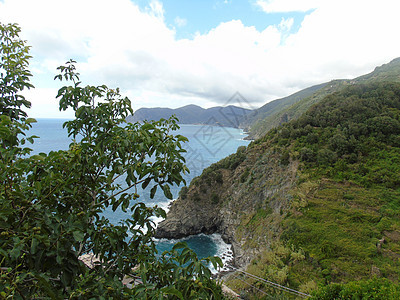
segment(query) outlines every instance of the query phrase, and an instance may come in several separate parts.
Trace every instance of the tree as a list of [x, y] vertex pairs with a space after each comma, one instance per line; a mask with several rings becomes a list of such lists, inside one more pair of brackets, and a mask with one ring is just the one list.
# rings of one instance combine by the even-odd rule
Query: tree
[[33, 88], [33, 85], [29, 82], [29, 78], [32, 76], [28, 68], [29, 60], [31, 57], [29, 54], [30, 47], [25, 44], [26, 43], [19, 38], [20, 28], [14, 24], [2, 25], [0, 22], [0, 37], [1, 41], [0, 54], [1, 59], [0, 62], [0, 89], [1, 98], [0, 103], [0, 111], [1, 115], [8, 115], [11, 120], [13, 120], [27, 117], [26, 112], [21, 108], [23, 107], [30, 108], [31, 104], [24, 96], [19, 93], [26, 88]]
[[[209, 258], [198, 260], [196, 254], [184, 244], [178, 244], [169, 252], [158, 254], [153, 239], [155, 228], [151, 216], [165, 216], [165, 212], [159, 207], [151, 208], [139, 201], [138, 187], [145, 189], [151, 187], [150, 197], [154, 197], [156, 190], [161, 189], [167, 198], [171, 198], [170, 185], [185, 183], [181, 173], [188, 171], [184, 163], [182, 143], [188, 140], [184, 136], [171, 134], [178, 126], [175, 118], [142, 124], [125, 124], [126, 115], [133, 113], [130, 100], [121, 96], [118, 89], [109, 89], [106, 85], [82, 87], [73, 59], [57, 69], [61, 72], [54, 78], [71, 82], [71, 85], [60, 88], [58, 95], [61, 110], [72, 108], [75, 112], [75, 119], [64, 124], [72, 141], [68, 150], [30, 156], [30, 148], [21, 148], [27, 141], [32, 142], [34, 137], [21, 138], [34, 120], [27, 118], [23, 107], [29, 108], [31, 103], [18, 94], [25, 88], [31, 88], [28, 69], [29, 49], [18, 36], [19, 30], [18, 25], [1, 25], [1, 91], [0, 154], [1, 158], [0, 189], [0, 297], [22, 299], [48, 297], [52, 299], [101, 298], [177, 298], [181, 299], [200, 298], [221, 298], [221, 287], [210, 278], [212, 272], [203, 264], [211, 262], [215, 267], [222, 264], [219, 258]], [[117, 225], [110, 223], [101, 213], [108, 207], [131, 212], [131, 217]], [[97, 262], [90, 268], [80, 259], [85, 253], [97, 258]], [[123, 284], [122, 279], [137, 278], [136, 284], [131, 287]]]

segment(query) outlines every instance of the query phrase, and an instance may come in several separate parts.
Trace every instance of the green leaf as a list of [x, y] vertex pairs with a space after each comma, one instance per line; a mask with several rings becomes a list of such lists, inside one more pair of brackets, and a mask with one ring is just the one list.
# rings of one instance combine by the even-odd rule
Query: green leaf
[[172, 193], [171, 193], [169, 185], [164, 185], [163, 184], [162, 189], [166, 198], [171, 199], [173, 198]]
[[151, 181], [150, 177], [149, 179], [148, 177], [142, 184], [142, 189], [145, 189]]
[[155, 195], [157, 189], [157, 185], [156, 185], [152, 187], [150, 191], [150, 198], [153, 199]]
[[53, 290], [53, 289], [49, 283], [48, 280], [45, 279], [44, 275], [33, 273], [34, 276], [38, 281], [40, 285], [39, 286], [44, 289], [44, 290], [48, 296], [52, 299], [61, 299], [64, 297], [59, 297], [61, 296], [57, 295], [57, 292]]
[[84, 233], [80, 231], [73, 231], [73, 236], [76, 241], [81, 242], [83, 241], [84, 237]]
[[153, 124], [150, 123], [146, 123], [142, 125], [141, 130], [150, 130], [155, 128]]
[[22, 243], [17, 245], [14, 244], [14, 246], [12, 250], [10, 252], [10, 257], [15, 260], [16, 259], [20, 256], [21, 252], [22, 248], [23, 250], [23, 245]]
[[27, 118], [27, 120], [25, 122], [28, 124], [35, 123], [38, 121], [36, 119], [32, 118]]
[[167, 295], [173, 295], [179, 298], [180, 299], [184, 299], [184, 298], [181, 292], [175, 288], [173, 287], [165, 287], [161, 289], [163, 293], [165, 293]]
[[172, 249], [175, 250], [181, 249], [188, 248], [188, 246], [186, 242], [179, 242], [175, 244]]
[[[141, 292], [140, 298], [157, 299], [164, 297], [183, 299], [189, 295], [192, 284], [191, 275], [180, 278], [184, 272], [182, 266], [178, 266], [172, 271], [175, 277], [165, 276], [180, 260], [188, 263], [189, 274], [194, 274], [194, 252], [184, 244], [178, 244], [171, 253], [173, 258], [166, 258], [164, 266], [156, 257], [157, 253], [152, 236], [154, 232], [152, 215], [166, 216], [161, 208], [149, 208], [145, 204], [131, 201], [135, 196], [120, 183], [124, 178], [129, 187], [136, 188], [136, 182], [142, 182], [142, 189], [150, 188], [150, 197], [154, 198], [159, 185], [166, 198], [173, 199], [169, 184], [183, 182], [181, 173], [185, 171], [181, 143], [185, 141], [184, 137], [172, 135], [171, 131], [177, 129], [176, 118], [135, 124], [125, 124], [125, 118], [133, 113], [130, 100], [120, 95], [118, 89], [113, 90], [104, 85], [94, 86], [81, 84], [73, 59], [58, 68], [59, 74], [55, 78], [69, 83], [59, 89], [57, 95], [60, 110], [72, 109], [75, 113], [75, 119], [64, 123], [63, 127], [73, 139], [68, 151], [54, 151], [29, 157], [29, 148], [20, 148], [23, 143], [34, 142], [35, 136], [30, 136], [26, 133], [35, 121], [23, 110], [32, 106], [20, 92], [24, 89], [34, 87], [29, 82], [32, 73], [27, 69], [29, 65], [29, 48], [18, 36], [19, 28], [15, 25], [4, 25], [0, 23], [0, 69], [4, 80], [0, 80], [1, 101], [0, 134], [1, 174], [0, 195], [10, 198], [0, 209], [0, 221], [5, 225], [4, 240], [7, 246], [0, 248], [0, 256], [8, 257], [10, 266], [17, 272], [13, 285], [25, 293], [26, 300], [42, 296], [53, 299], [83, 298], [107, 299], [122, 290], [121, 298], [125, 298], [126, 288], [122, 288], [119, 278], [131, 273], [134, 264], [140, 267], [144, 290], [134, 287], [128, 293]], [[89, 249], [111, 264], [114, 268], [95, 268], [84, 274], [75, 259], [71, 259], [80, 245], [85, 252]], [[113, 226], [103, 215], [104, 208], [111, 205], [114, 210], [120, 206], [124, 212], [133, 203], [132, 219]], [[52, 270], [47, 273], [31, 274], [35, 270]], [[74, 277], [82, 281], [72, 286]], [[7, 235], [11, 226], [16, 233]], [[22, 261], [31, 262], [21, 266], [16, 265]], [[180, 283], [179, 288], [174, 285], [177, 278]], [[20, 268], [24, 268], [24, 274], [18, 274]], [[129, 231], [133, 236], [130, 240]]]
[[31, 254], [36, 254], [37, 247], [39, 243], [39, 241], [34, 237], [33, 236], [31, 243], [31, 251], [30, 249]]

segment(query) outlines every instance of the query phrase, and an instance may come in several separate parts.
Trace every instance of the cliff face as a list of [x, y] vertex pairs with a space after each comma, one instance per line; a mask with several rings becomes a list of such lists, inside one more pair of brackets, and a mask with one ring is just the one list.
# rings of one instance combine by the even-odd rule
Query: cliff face
[[205, 170], [201, 176], [192, 181], [188, 189], [182, 190], [179, 197], [171, 206], [167, 219], [160, 223], [157, 228], [156, 237], [161, 238], [177, 238], [202, 233], [220, 233], [225, 240], [233, 245], [235, 256], [235, 262], [239, 267], [249, 263], [252, 258], [280, 235], [282, 216], [290, 205], [291, 199], [291, 190], [295, 184], [298, 162], [283, 163], [281, 153], [268, 149], [266, 144], [259, 144], [246, 148], [239, 148], [237, 153], [228, 157]]

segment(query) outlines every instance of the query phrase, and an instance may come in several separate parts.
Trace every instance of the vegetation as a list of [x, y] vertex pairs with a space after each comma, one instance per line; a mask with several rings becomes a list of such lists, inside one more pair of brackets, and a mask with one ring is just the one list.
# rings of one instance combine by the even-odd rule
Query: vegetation
[[[5, 298], [156, 298], [222, 298], [219, 284], [210, 279], [210, 272], [203, 263], [222, 264], [218, 258], [209, 258], [199, 261], [194, 253], [183, 244], [177, 244], [172, 251], [158, 254], [153, 241], [154, 227], [150, 217], [166, 215], [159, 207], [149, 208], [139, 201], [136, 187], [149, 188], [151, 197], [159, 188], [171, 199], [170, 185], [184, 183], [181, 173], [186, 171], [181, 145], [186, 139], [171, 132], [177, 128], [176, 118], [143, 124], [124, 124], [124, 119], [132, 112], [129, 99], [121, 97], [118, 91], [102, 86], [82, 86], [73, 61], [59, 68], [60, 74], [55, 78], [73, 83], [59, 90], [60, 109], [73, 108], [76, 118], [65, 125], [72, 140], [69, 150], [29, 156], [31, 150], [25, 146], [36, 138], [26, 135], [34, 120], [27, 117], [25, 110], [31, 105], [21, 94], [22, 90], [33, 87], [29, 81], [31, 74], [28, 69], [29, 49], [18, 37], [19, 29], [16, 25], [1, 25], [0, 132], [0, 297]], [[400, 268], [400, 107], [399, 59], [353, 81], [335, 81], [321, 87], [312, 95], [301, 93], [290, 100], [296, 104], [275, 110], [253, 128], [259, 134], [267, 133], [248, 147], [239, 147], [237, 152], [204, 170], [203, 174], [180, 192], [181, 199], [223, 211], [228, 205], [232, 224], [236, 225], [233, 238], [245, 250], [251, 249], [255, 259], [248, 265], [247, 272], [313, 295], [313, 299], [398, 299]], [[262, 283], [251, 280], [252, 290], [238, 278], [229, 281], [231, 286], [242, 290], [246, 297], [262, 297], [257, 289], [274, 292]], [[110, 224], [100, 213], [107, 207], [131, 212], [133, 217], [117, 225]], [[79, 258], [88, 252], [100, 260], [89, 269]], [[131, 289], [121, 283], [123, 278], [140, 278]], [[118, 183], [117, 178], [125, 178], [124, 186]]]
[[208, 168], [202, 172], [207, 174], [208, 170], [217, 170], [221, 168], [223, 169], [227, 169], [232, 170], [236, 169], [239, 165], [241, 163], [245, 160], [246, 156], [246, 147], [244, 146], [239, 146], [236, 153], [232, 154], [218, 162], [212, 165]]
[[[27, 117], [25, 110], [31, 103], [20, 94], [24, 89], [33, 87], [29, 81], [31, 76], [28, 68], [29, 48], [19, 37], [20, 29], [15, 25], [0, 25], [0, 96], [0, 292], [0, 299], [31, 299], [36, 298], [67, 299], [165, 299], [218, 299], [222, 297], [220, 285], [211, 279], [211, 272], [204, 264], [210, 262], [216, 267], [222, 264], [220, 258], [209, 258], [198, 260], [196, 254], [184, 244], [177, 244], [171, 251], [158, 254], [153, 240], [154, 224], [151, 220], [151, 216], [165, 216], [165, 212], [157, 206], [152, 208], [137, 200], [140, 196], [136, 187], [151, 188], [149, 196], [153, 197], [157, 189], [161, 189], [167, 198], [171, 198], [170, 185], [184, 183], [182, 175], [187, 169], [184, 163], [182, 144], [187, 139], [171, 132], [178, 128], [175, 118], [142, 124], [125, 124], [124, 119], [132, 112], [130, 100], [121, 96], [118, 89], [110, 89], [105, 86], [82, 86], [73, 60], [58, 68], [60, 72], [56, 79], [70, 81], [71, 85], [60, 88], [58, 95], [61, 110], [72, 108], [75, 112], [75, 119], [64, 124], [73, 139], [68, 150], [30, 156], [31, 149], [25, 146], [27, 142], [32, 143], [35, 137], [27, 136], [29, 128], [35, 120]], [[131, 212], [131, 217], [117, 225], [111, 223], [101, 214], [106, 207]], [[89, 268], [79, 259], [83, 254], [90, 254], [98, 260]], [[122, 279], [136, 279], [131, 288], [123, 284]], [[119, 183], [118, 178], [124, 178], [124, 184]]]
[[[319, 100], [299, 117], [271, 130], [262, 138], [254, 141], [247, 147], [209, 167], [196, 182], [199, 186], [206, 181], [208, 174], [220, 172], [224, 173], [224, 191], [218, 195], [227, 204], [223, 207], [230, 210], [231, 218], [226, 222], [236, 222], [233, 238], [243, 251], [253, 251], [253, 260], [246, 270], [258, 276], [307, 293], [319, 288], [320, 292], [338, 290], [336, 299], [349, 299], [350, 291], [360, 290], [360, 299], [371, 294], [369, 288], [376, 288], [376, 300], [382, 295], [389, 299], [397, 299], [400, 274], [400, 183], [398, 175], [400, 171], [400, 82], [385, 80], [391, 77], [380, 71], [378, 75], [371, 75], [367, 78], [384, 78], [384, 80], [369, 80], [362, 84], [349, 81], [339, 89]], [[251, 300], [264, 296], [257, 289], [268, 291], [268, 287], [258, 281], [246, 279], [256, 288], [251, 288], [239, 279], [231, 278], [228, 284], [236, 290], [242, 290]], [[388, 287], [381, 291], [377, 288], [380, 283]], [[209, 194], [220, 191], [210, 186]], [[295, 172], [296, 176], [292, 181], [290, 172]], [[384, 70], [392, 70], [388, 65]]]
[[379, 83], [366, 85], [358, 85], [346, 88], [341, 92], [330, 95], [297, 120], [283, 126], [276, 138], [286, 137], [286, 144], [291, 146], [293, 156], [298, 156], [306, 165], [307, 170], [312, 170], [313, 175], [326, 176], [339, 180], [349, 180], [366, 187], [378, 187], [395, 188], [399, 187], [400, 182], [396, 175], [400, 170], [399, 160], [400, 148], [400, 83]]
[[332, 83], [324, 83], [307, 88], [286, 97], [269, 102], [246, 116], [241, 121], [241, 127], [245, 127], [249, 132], [249, 138], [259, 138], [263, 136], [271, 129], [294, 118], [300, 109], [295, 109], [296, 113], [291, 112], [297, 102], [307, 102], [308, 99], [312, 99], [319, 89], [323, 95], [323, 91], [328, 90], [327, 84], [332, 85]]
[[351, 80], [334, 80], [328, 83], [307, 88], [287, 97], [270, 102], [258, 109], [254, 112], [246, 116], [241, 125], [249, 128], [250, 137], [255, 138], [261, 138], [270, 130], [277, 127], [282, 124], [300, 117], [313, 105], [324, 99], [327, 96], [333, 93], [341, 91], [344, 88], [353, 84], [367, 84], [379, 82], [400, 82], [400, 57], [389, 63], [376, 68], [373, 72]]
[[284, 127], [291, 136], [297, 136], [291, 146], [293, 156], [299, 153], [300, 159], [304, 161], [303, 172], [305, 181], [319, 181], [317, 189], [308, 194], [306, 201], [298, 210], [303, 215], [288, 217], [286, 224], [287, 228], [283, 236], [289, 242], [303, 248], [318, 267], [325, 283], [346, 281], [358, 278], [367, 278], [373, 275], [382, 276], [397, 281], [399, 277], [399, 262], [396, 254], [399, 248], [399, 241], [396, 237], [400, 228], [400, 220], [398, 212], [400, 208], [400, 181], [398, 180], [400, 151], [399, 137], [400, 131], [400, 85], [396, 83], [376, 83], [365, 85], [356, 85], [328, 97], [295, 122]]
[[[304, 283], [308, 281], [324, 285], [334, 282], [347, 282], [357, 279], [367, 279], [373, 276], [383, 277], [397, 282], [400, 275], [400, 264], [398, 259], [400, 226], [400, 182], [398, 176], [400, 169], [400, 84], [392, 82], [379, 82], [367, 84], [354, 85], [332, 94], [311, 108], [299, 118], [271, 131], [261, 140], [255, 141], [253, 146], [264, 143], [282, 153], [281, 161], [285, 164], [289, 161], [296, 160], [302, 161], [298, 173], [299, 177], [297, 187], [292, 190], [293, 201], [287, 211], [280, 240], [286, 245], [290, 245], [305, 252], [305, 259], [296, 263], [288, 263], [286, 284], [295, 288], [304, 289]], [[397, 284], [385, 292], [398, 290]], [[361, 281], [359, 285], [368, 285], [369, 281]], [[355, 289], [356, 285], [352, 284], [345, 288]], [[346, 295], [337, 299], [348, 299]]]
[[337, 299], [383, 299], [394, 300], [400, 298], [400, 286], [394, 284], [387, 279], [381, 278], [375, 278], [370, 280], [362, 281], [356, 281], [350, 282], [346, 284], [333, 284], [322, 288], [313, 294], [313, 297], [310, 299], [326, 300]]

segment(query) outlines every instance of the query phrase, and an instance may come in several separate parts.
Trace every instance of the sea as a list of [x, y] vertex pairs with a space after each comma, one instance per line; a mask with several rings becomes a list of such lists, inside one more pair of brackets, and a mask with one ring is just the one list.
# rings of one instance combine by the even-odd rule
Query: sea
[[[184, 147], [187, 151], [185, 154], [186, 164], [191, 173], [185, 175], [187, 186], [193, 178], [200, 175], [205, 168], [227, 156], [235, 152], [239, 146], [247, 146], [249, 142], [243, 138], [247, 135], [240, 129], [227, 127], [206, 125], [193, 125], [181, 124], [179, 129], [174, 133], [185, 136], [189, 140]], [[39, 137], [31, 146], [33, 155], [41, 152], [48, 153], [55, 150], [67, 150], [72, 140], [68, 136], [66, 129], [63, 128], [63, 123], [69, 120], [65, 119], [37, 119], [37, 123], [34, 123], [28, 135], [35, 135]], [[199, 258], [211, 256], [218, 256], [222, 258], [223, 262], [229, 261], [232, 257], [231, 245], [225, 243], [219, 234], [207, 235], [201, 234], [177, 240], [168, 240], [166, 239], [156, 240], [156, 246], [159, 252], [171, 249], [174, 244], [179, 241], [184, 241], [195, 251]], [[158, 191], [153, 199], [149, 198], [149, 189], [144, 191], [139, 192], [140, 197], [137, 201], [143, 202], [148, 206], [158, 205], [167, 211], [171, 201], [166, 198], [161, 191]], [[119, 209], [113, 211], [108, 207], [103, 213], [112, 223], [116, 224], [130, 215]], [[181, 186], [172, 186], [171, 191], [174, 199], [177, 198]], [[156, 224], [162, 220], [153, 218]]]

